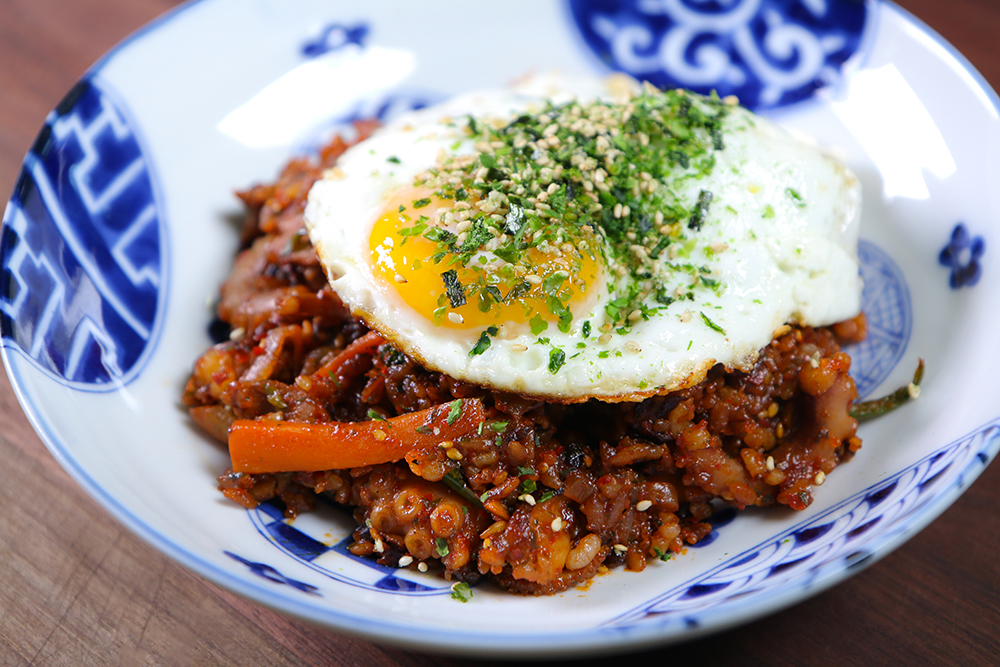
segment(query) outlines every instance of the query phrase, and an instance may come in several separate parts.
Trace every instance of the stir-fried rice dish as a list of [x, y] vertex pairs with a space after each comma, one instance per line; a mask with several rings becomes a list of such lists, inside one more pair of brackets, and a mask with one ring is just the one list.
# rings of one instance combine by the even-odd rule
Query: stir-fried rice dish
[[274, 182], [237, 193], [247, 209], [240, 250], [219, 295], [214, 344], [195, 363], [182, 397], [195, 424], [228, 446], [233, 466], [218, 477], [221, 493], [245, 508], [276, 500], [292, 518], [327, 500], [350, 509], [357, 523], [350, 551], [388, 566], [435, 573], [468, 585], [488, 580], [516, 594], [543, 595], [565, 590], [619, 565], [636, 572], [676, 557], [712, 531], [708, 518], [721, 506], [805, 509], [827, 476], [862, 446], [850, 410], [858, 395], [843, 345], [865, 338], [856, 250], [861, 187], [842, 164], [729, 100], [618, 82], [608, 91], [549, 83], [517, 90], [466, 95], [435, 108], [412, 112], [385, 126], [362, 122], [312, 156], [291, 160]]

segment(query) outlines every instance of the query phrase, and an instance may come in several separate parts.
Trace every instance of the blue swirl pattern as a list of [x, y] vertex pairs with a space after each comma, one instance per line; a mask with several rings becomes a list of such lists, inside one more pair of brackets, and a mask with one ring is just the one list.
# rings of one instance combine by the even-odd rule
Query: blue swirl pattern
[[759, 110], [781, 107], [809, 99], [816, 91], [839, 82], [845, 65], [860, 49], [869, 11], [866, 3], [857, 0], [569, 0], [569, 10], [586, 45], [607, 66], [662, 87], [685, 87], [707, 94], [714, 90], [721, 96], [737, 95], [746, 107]]

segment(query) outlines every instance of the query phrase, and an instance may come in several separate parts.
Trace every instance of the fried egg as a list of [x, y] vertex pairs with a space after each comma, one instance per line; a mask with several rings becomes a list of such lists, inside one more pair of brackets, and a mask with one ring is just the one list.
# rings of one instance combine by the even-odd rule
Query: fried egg
[[820, 327], [852, 317], [859, 312], [861, 285], [856, 257], [861, 198], [858, 180], [843, 164], [734, 103], [684, 92], [643, 88], [596, 95], [597, 86], [548, 81], [518, 90], [474, 93], [404, 116], [353, 147], [312, 187], [304, 219], [334, 290], [358, 317], [424, 366], [479, 385], [555, 401], [635, 400], [697, 384], [715, 364], [748, 371], [777, 331], [788, 322]]

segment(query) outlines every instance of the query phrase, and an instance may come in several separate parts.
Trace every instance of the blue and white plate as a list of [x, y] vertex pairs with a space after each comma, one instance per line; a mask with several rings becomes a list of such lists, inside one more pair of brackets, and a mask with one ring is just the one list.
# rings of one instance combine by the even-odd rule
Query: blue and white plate
[[[507, 0], [501, 9], [491, 3], [391, 1], [364, 3], [300, 0], [292, 12], [282, 0], [205, 0], [187, 4], [136, 34], [95, 65], [47, 119], [5, 211], [0, 246], [0, 326], [4, 361], [25, 410], [48, 447], [81, 485], [126, 525], [170, 556], [222, 586], [294, 615], [347, 632], [414, 647], [484, 655], [556, 655], [627, 649], [688, 638], [755, 618], [821, 591], [895, 548], [943, 511], [982, 470], [1000, 447], [1000, 392], [994, 375], [1000, 293], [987, 287], [998, 279], [1000, 201], [992, 193], [1000, 176], [998, 98], [960, 54], [894, 4], [857, 0]], [[670, 562], [600, 577], [588, 588], [541, 599], [518, 598], [481, 585], [466, 605], [451, 599], [446, 583], [430, 575], [388, 569], [351, 557], [343, 547], [352, 527], [345, 514], [331, 507], [288, 523], [270, 506], [249, 512], [222, 498], [215, 481], [229, 457], [194, 428], [178, 400], [192, 362], [208, 345], [212, 302], [236, 249], [234, 189], [272, 178], [285, 160], [354, 118], [396, 114], [472, 88], [498, 87], [525, 73], [552, 70], [583, 76], [622, 70], [662, 85], [728, 92], [842, 155], [862, 179], [865, 203], [861, 248], [871, 338], [852, 352], [861, 393], [878, 396], [907, 382], [921, 356], [928, 368], [920, 400], [861, 429], [865, 448], [828, 479], [807, 511], [720, 513], [710, 539]]]

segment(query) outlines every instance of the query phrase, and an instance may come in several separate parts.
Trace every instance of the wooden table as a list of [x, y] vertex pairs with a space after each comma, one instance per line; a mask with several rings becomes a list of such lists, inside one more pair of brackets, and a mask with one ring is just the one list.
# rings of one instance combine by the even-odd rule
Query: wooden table
[[[5, 376], [0, 381], [0, 459], [5, 467], [0, 499], [0, 665], [465, 665], [473, 661], [423, 655], [370, 643], [294, 621], [220, 589], [173, 563], [122, 527], [71, 481], [31, 429]], [[894, 553], [841, 585], [802, 604], [738, 629], [687, 644], [650, 651], [634, 656], [661, 664], [863, 665], [904, 664], [1000, 665], [1000, 467], [994, 464], [943, 516]], [[0, 187], [12, 188], [24, 155], [45, 118], [86, 67], [130, 32], [178, 3], [168, 0], [1, 0], [0, 5]], [[928, 23], [963, 52], [994, 86], [1000, 87], [1000, 3], [993, 0], [903, 0], [901, 4]]]

